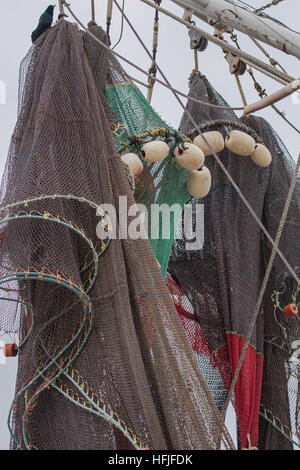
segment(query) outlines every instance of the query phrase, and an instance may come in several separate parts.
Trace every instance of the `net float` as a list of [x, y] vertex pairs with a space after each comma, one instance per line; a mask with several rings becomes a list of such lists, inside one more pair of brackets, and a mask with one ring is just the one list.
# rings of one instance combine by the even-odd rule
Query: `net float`
[[16, 357], [18, 353], [18, 346], [14, 343], [10, 344], [6, 344], [5, 343], [3, 351], [5, 357]]
[[290, 318], [291, 318], [297, 315], [299, 311], [298, 307], [293, 303], [290, 304], [284, 307], [284, 311], [287, 317]]
[[140, 176], [143, 171], [144, 166], [143, 165], [143, 164], [137, 155], [133, 153], [128, 153], [122, 156], [121, 155], [121, 159], [132, 172], [135, 177]]
[[206, 196], [209, 192], [211, 187], [211, 175], [210, 171], [207, 167], [203, 166], [201, 169], [197, 170], [190, 171], [187, 177], [187, 188], [190, 195], [196, 198], [202, 198]]
[[236, 154], [242, 156], [248, 156], [252, 155], [255, 149], [256, 144], [254, 138], [247, 134], [241, 131], [236, 130], [232, 130], [225, 140], [225, 145], [227, 149]]
[[152, 141], [145, 144], [141, 147], [141, 152], [144, 159], [148, 162], [155, 162], [163, 160], [168, 157], [170, 150], [169, 146], [166, 143], [162, 141], [156, 140], [158, 141]]
[[257, 143], [254, 151], [251, 155], [251, 159], [252, 159], [254, 163], [263, 168], [269, 166], [272, 160], [272, 157], [270, 152], [263, 144]]
[[202, 150], [205, 156], [209, 156], [213, 153], [209, 147], [204, 140], [203, 136], [208, 142], [214, 151], [216, 153], [220, 152], [224, 149], [224, 145], [225, 145], [223, 136], [221, 132], [217, 131], [208, 131], [210, 132], [206, 132], [201, 135], [196, 136], [193, 142], [196, 145]]
[[191, 143], [183, 143], [185, 144], [180, 144], [176, 147], [174, 151], [175, 159], [176, 163], [183, 168], [191, 170], [196, 170], [202, 167], [204, 163], [205, 156], [202, 150], [197, 146]]

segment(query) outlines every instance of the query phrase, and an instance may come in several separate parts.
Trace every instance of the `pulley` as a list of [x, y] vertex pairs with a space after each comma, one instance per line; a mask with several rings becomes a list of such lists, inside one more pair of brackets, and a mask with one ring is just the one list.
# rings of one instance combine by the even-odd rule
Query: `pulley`
[[[204, 51], [207, 47], [208, 43], [208, 40], [198, 32], [194, 30], [190, 29], [189, 28], [188, 32], [190, 39], [190, 47], [192, 50], [196, 50], [200, 52]], [[193, 14], [193, 10], [190, 8], [186, 8], [184, 12], [183, 18], [190, 23], [194, 25], [195, 25], [195, 21], [192, 20]]]
[[[198, 32], [190, 29], [188, 32], [190, 39], [190, 45], [191, 49], [196, 50], [200, 52], [202, 52], [207, 49], [208, 44], [208, 40]], [[192, 22], [190, 22], [194, 24], [196, 23]]]
[[229, 64], [230, 73], [233, 74], [240, 76], [244, 74], [246, 71], [246, 64], [241, 60], [237, 57], [230, 53], [226, 53], [225, 58]]

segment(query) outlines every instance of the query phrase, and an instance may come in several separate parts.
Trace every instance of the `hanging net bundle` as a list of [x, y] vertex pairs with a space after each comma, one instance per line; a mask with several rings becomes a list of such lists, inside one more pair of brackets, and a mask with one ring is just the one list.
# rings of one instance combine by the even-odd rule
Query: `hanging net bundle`
[[[108, 110], [99, 91], [92, 57], [85, 53], [83, 37], [69, 22], [61, 21], [37, 40], [21, 64], [19, 117], [13, 134], [1, 188], [1, 264], [0, 280], [3, 305], [0, 316], [0, 329], [16, 336], [19, 356], [16, 390], [9, 416], [12, 449], [25, 449], [214, 449], [218, 447], [221, 424], [220, 414], [204, 380], [175, 309], [148, 240], [104, 236], [120, 228], [118, 212], [120, 196], [126, 197], [130, 206], [135, 202], [106, 117]], [[96, 64], [106, 77], [106, 55], [100, 53]], [[103, 209], [109, 204], [116, 208], [117, 220], [112, 220]], [[232, 448], [232, 443], [225, 428], [223, 440], [224, 448]], [[136, 92], [132, 86], [119, 85], [116, 90], [132, 90], [133, 97]], [[147, 122], [140, 127], [149, 127]]]
[[[167, 282], [176, 307], [203, 374], [220, 410], [222, 410], [246, 340], [250, 340], [246, 355], [235, 386], [232, 401], [237, 412], [240, 448], [278, 449], [291, 449], [296, 443], [299, 447], [300, 429], [299, 400], [299, 365], [295, 358], [296, 339], [300, 337], [300, 319], [296, 312], [300, 302], [299, 287], [277, 254], [262, 305], [252, 333], [250, 327], [272, 246], [213, 156], [208, 156], [205, 163], [212, 175], [212, 185], [210, 193], [203, 199], [192, 199], [193, 221], [188, 239], [195, 237], [197, 221], [197, 209], [203, 203], [205, 233], [202, 247], [195, 250], [187, 250], [185, 240], [175, 240], [168, 269]], [[287, 150], [272, 128], [264, 119], [257, 117], [238, 119], [233, 112], [198, 104], [190, 100], [187, 105], [187, 109], [203, 132], [214, 130], [221, 132], [225, 138], [231, 130], [238, 129], [252, 136], [256, 141], [264, 144], [271, 151], [272, 163], [268, 168], [259, 168], [250, 157], [242, 157], [225, 148], [218, 156], [274, 240], [277, 232], [295, 166]], [[300, 196], [298, 183], [294, 193], [279, 247], [294, 270], [299, 274], [299, 228]], [[228, 106], [203, 75], [196, 73], [190, 78], [190, 96], [221, 106]], [[186, 111], [180, 125], [181, 132], [192, 138], [197, 134]], [[292, 314], [287, 317], [287, 309], [292, 303], [295, 307]]]
[[[180, 167], [176, 164], [173, 152], [177, 144], [183, 142], [187, 139], [168, 125], [154, 110], [141, 92], [128, 77], [120, 64], [109, 50], [107, 51], [87, 33], [84, 36], [85, 48], [95, 75], [96, 86], [100, 94], [105, 96], [107, 115], [116, 145], [121, 156], [132, 151], [139, 155], [139, 149], [142, 144], [153, 141], [167, 141], [170, 148], [170, 154], [165, 160], [151, 163], [142, 159], [144, 166], [144, 170], [141, 176], [136, 180], [134, 194], [136, 202], [145, 206], [148, 216], [148, 235], [154, 253], [161, 267], [162, 274], [165, 275], [176, 230], [184, 208], [190, 197], [186, 187], [187, 170]], [[152, 205], [174, 207], [171, 215], [170, 224], [165, 224], [161, 221], [156, 223], [156, 213], [153, 215], [150, 209]], [[106, 36], [102, 28], [96, 25], [91, 25], [88, 30], [102, 42], [108, 43]], [[107, 77], [103, 74], [103, 68], [99, 68], [99, 58], [101, 54], [106, 55], [105, 59], [108, 67]]]
[[[298, 360], [299, 352], [300, 318], [297, 312], [300, 305], [300, 287], [277, 254], [265, 295], [263, 307], [264, 329], [264, 361], [260, 410], [259, 447], [263, 449], [291, 449], [293, 443], [296, 450], [300, 447], [300, 365]], [[286, 147], [267, 121], [260, 117], [252, 116], [248, 119], [242, 118], [244, 122], [255, 130], [262, 138], [272, 154], [273, 162], [269, 169], [269, 179], [265, 194], [262, 220], [274, 241], [276, 236], [291, 182], [292, 175], [295, 170], [295, 164]], [[279, 246], [293, 270], [299, 275], [300, 271], [299, 239], [300, 235], [299, 221], [300, 217], [300, 181], [298, 177]], [[272, 246], [264, 234], [261, 252], [263, 265], [265, 268], [271, 254]]]

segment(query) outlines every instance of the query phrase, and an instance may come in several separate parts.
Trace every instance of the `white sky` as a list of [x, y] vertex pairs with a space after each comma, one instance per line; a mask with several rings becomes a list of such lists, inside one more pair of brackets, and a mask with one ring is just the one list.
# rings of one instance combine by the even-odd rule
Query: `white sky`
[[[31, 32], [36, 26], [40, 15], [51, 2], [47, 0], [0, 0], [0, 16], [1, 20], [0, 37], [0, 79], [6, 83], [6, 104], [0, 104], [0, 172], [2, 175], [11, 136], [17, 117], [18, 70], [20, 62], [31, 45]], [[193, 68], [193, 53], [190, 49], [188, 33], [184, 26], [175, 22], [161, 14], [160, 19], [158, 62], [173, 86], [188, 94], [188, 78]], [[224, 60], [222, 51], [216, 46], [209, 44], [207, 50], [199, 55], [199, 65], [200, 69], [231, 106], [241, 106], [241, 99], [234, 78], [229, 74], [227, 62]], [[8, 409], [13, 397], [16, 365], [16, 359], [10, 359], [5, 366], [0, 364], [0, 449], [8, 449], [8, 434], [6, 424]], [[137, 0], [125, 0], [126, 13], [151, 51], [154, 10]], [[152, 105], [161, 116], [170, 124], [177, 127], [181, 119], [182, 111], [171, 92], [157, 84], [154, 90]], [[278, 133], [295, 159], [300, 151], [299, 135], [288, 126], [271, 108], [258, 113], [268, 120]], [[146, 70], [150, 67], [149, 59], [125, 23], [123, 39], [116, 50], [133, 61]], [[266, 11], [295, 30], [299, 28], [299, 15], [300, 5], [299, 0], [285, 0], [277, 6]], [[300, 77], [298, 60], [266, 45], [268, 52], [283, 65], [289, 74], [295, 77]], [[71, 7], [85, 25], [90, 19], [90, 0], [69, 0]], [[278, 105], [295, 124], [299, 126], [300, 104], [294, 104], [290, 96]], [[259, 99], [251, 81], [247, 74], [241, 77], [248, 103]], [[238, 34], [241, 46], [248, 52], [265, 61], [265, 58], [252, 42], [242, 34]], [[105, 26], [106, 0], [95, 0], [97, 21], [100, 25]], [[281, 85], [257, 72], [257, 79], [268, 92], [276, 91]], [[118, 40], [120, 28], [120, 15], [115, 7], [111, 32], [112, 44]], [[183, 11], [169, 0], [163, 0], [162, 6], [181, 16]], [[145, 76], [123, 64], [128, 73], [144, 81], [146, 80]], [[248, 0], [249, 4], [257, 8], [268, 2], [263, 0]], [[212, 28], [199, 20], [195, 20], [198, 26], [212, 33]]]

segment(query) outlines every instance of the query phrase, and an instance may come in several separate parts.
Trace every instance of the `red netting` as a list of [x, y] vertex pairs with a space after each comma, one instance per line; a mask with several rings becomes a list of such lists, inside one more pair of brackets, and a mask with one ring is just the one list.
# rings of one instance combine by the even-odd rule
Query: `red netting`
[[[202, 353], [211, 359], [201, 367], [204, 374], [217, 364], [220, 372], [219, 376], [215, 376], [214, 383], [226, 393], [232, 380], [244, 342], [247, 337], [270, 252], [270, 245], [240, 197], [214, 158], [210, 155], [205, 162], [212, 175], [212, 187], [210, 193], [202, 200], [192, 198], [193, 224], [181, 228], [187, 240], [194, 239], [197, 221], [197, 206], [204, 204], [204, 243], [201, 249], [186, 251], [186, 240], [175, 240], [169, 267], [169, 273], [178, 285], [175, 290], [171, 283], [171, 290], [175, 304], [185, 326], [187, 312], [193, 315], [193, 328], [185, 327], [193, 348], [196, 343]], [[263, 305], [251, 336], [245, 360], [236, 385], [233, 399], [239, 423], [241, 447], [248, 447], [250, 441], [252, 446], [259, 444], [259, 448], [292, 448], [292, 442], [299, 440], [299, 367], [293, 361], [293, 343], [300, 332], [299, 317], [287, 319], [282, 308], [292, 302], [299, 303], [299, 288], [277, 255]], [[291, 179], [294, 166], [288, 152], [269, 124], [262, 119], [253, 117], [239, 121], [232, 111], [213, 108], [188, 101], [187, 108], [202, 131], [219, 130], [225, 138], [230, 130], [239, 126], [258, 141], [262, 141], [271, 152], [273, 160], [269, 168], [260, 168], [250, 158], [237, 156], [225, 148], [219, 155], [223, 163], [270, 234], [275, 238]], [[299, 272], [299, 215], [300, 205], [298, 185], [292, 200], [280, 246], [292, 267]], [[228, 105], [213, 88], [204, 76], [193, 74], [190, 84], [190, 96], [222, 106]], [[187, 135], [197, 135], [186, 112], [181, 121], [180, 130]], [[261, 430], [258, 434], [259, 412], [261, 417]], [[263, 355], [266, 361], [262, 378]]]

